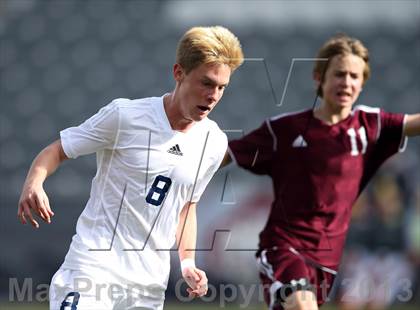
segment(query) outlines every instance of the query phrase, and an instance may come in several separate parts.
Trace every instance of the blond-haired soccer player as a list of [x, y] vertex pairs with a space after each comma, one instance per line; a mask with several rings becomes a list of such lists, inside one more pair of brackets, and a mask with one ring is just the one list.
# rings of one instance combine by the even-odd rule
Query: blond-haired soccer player
[[92, 182], [90, 198], [78, 220], [76, 231], [63, 264], [52, 279], [50, 290], [50, 309], [93, 309], [162, 309], [169, 275], [169, 249], [177, 242], [183, 277], [189, 285], [188, 293], [192, 296], [203, 296], [207, 290], [207, 280], [205, 272], [195, 267], [194, 254], [196, 239], [196, 205], [209, 181], [221, 163], [227, 147], [227, 137], [216, 124], [207, 117], [220, 100], [233, 72], [244, 60], [239, 40], [226, 27], [195, 27], [187, 31], [179, 41], [173, 73], [176, 84], [173, 91], [162, 96], [131, 100], [117, 98], [79, 126], [68, 128], [60, 132], [60, 139], [43, 149], [33, 162], [24, 184], [18, 207], [18, 216], [24, 225], [29, 221], [35, 228], [40, 227], [32, 212], [49, 224], [54, 214], [49, 205], [47, 196], [43, 189], [43, 182], [64, 160], [96, 152], [97, 160], [97, 173]]
[[[420, 135], [420, 114], [408, 115], [389, 113], [377, 108], [354, 105], [370, 73], [368, 50], [360, 41], [345, 35], [339, 35], [328, 40], [319, 52], [313, 73], [322, 102], [317, 109], [279, 115], [267, 120], [258, 128], [241, 139], [229, 143], [230, 155], [238, 165], [256, 174], [266, 174], [272, 178], [275, 195], [268, 221], [260, 236], [259, 250], [257, 254], [261, 279], [264, 285], [266, 301], [271, 309], [315, 310], [324, 303], [336, 275], [349, 225], [352, 205], [373, 175], [386, 159], [404, 149], [406, 136]], [[224, 163], [229, 161], [228, 155]]]

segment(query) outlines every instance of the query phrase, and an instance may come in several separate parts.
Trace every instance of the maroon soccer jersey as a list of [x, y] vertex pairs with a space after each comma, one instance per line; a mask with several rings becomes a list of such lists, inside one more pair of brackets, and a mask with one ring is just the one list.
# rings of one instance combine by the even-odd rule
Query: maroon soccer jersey
[[230, 153], [238, 165], [257, 174], [270, 175], [273, 181], [275, 197], [266, 226], [260, 235], [260, 248], [270, 248], [274, 246], [287, 249], [291, 246], [309, 258], [325, 266], [336, 268], [340, 260], [350, 219], [352, 205], [375, 172], [386, 159], [403, 148], [402, 134], [404, 115], [388, 113], [378, 108], [359, 106], [352, 111], [350, 116], [336, 124], [329, 125], [314, 117], [312, 110], [289, 114], [285, 114], [269, 119], [259, 128], [240, 139], [229, 142]]

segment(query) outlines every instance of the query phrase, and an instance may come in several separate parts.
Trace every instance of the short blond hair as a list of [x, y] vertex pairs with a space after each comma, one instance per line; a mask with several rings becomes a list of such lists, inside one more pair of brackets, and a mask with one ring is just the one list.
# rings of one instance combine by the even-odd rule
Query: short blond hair
[[221, 26], [213, 26], [211, 27], [194, 27], [188, 30], [179, 41], [176, 53], [176, 62], [185, 70], [187, 74], [192, 70], [202, 64], [225, 64], [229, 66], [232, 72], [238, 68], [243, 62], [244, 57], [239, 39], [229, 30]]
[[[341, 33], [337, 35], [332, 37], [326, 41], [319, 51], [317, 57], [313, 71], [313, 75], [318, 75], [321, 79], [321, 83], [323, 82], [324, 76], [330, 62], [333, 57], [337, 55], [345, 55], [352, 54], [358, 56], [364, 60], [365, 64], [363, 75], [363, 83], [369, 79], [370, 75], [369, 54], [368, 50], [360, 40], [351, 37], [344, 33]], [[322, 98], [322, 90], [320, 87], [319, 93]], [[327, 60], [320, 60], [322, 59], [329, 59]]]

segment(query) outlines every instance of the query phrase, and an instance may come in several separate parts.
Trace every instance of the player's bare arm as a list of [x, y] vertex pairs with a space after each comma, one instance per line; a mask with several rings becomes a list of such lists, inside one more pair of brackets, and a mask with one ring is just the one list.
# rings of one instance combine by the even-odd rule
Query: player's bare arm
[[19, 200], [17, 216], [23, 224], [27, 224], [28, 218], [33, 227], [38, 228], [39, 224], [33, 217], [32, 212], [33, 212], [46, 222], [51, 223], [51, 217], [54, 215], [49, 204], [49, 200], [43, 188], [43, 183], [48, 176], [51, 175], [64, 160], [68, 159], [63, 150], [60, 139], [59, 139], [49, 145], [41, 151], [33, 161], [23, 186], [22, 192]]
[[193, 250], [196, 246], [197, 226], [196, 213], [196, 203], [190, 203], [186, 203], [181, 212], [176, 235], [179, 257], [181, 264], [182, 275], [190, 288], [187, 289], [190, 297], [199, 297], [204, 296], [207, 292], [207, 283], [208, 281], [205, 272], [195, 267], [195, 251]]
[[416, 113], [418, 114], [412, 114], [406, 115], [406, 119], [403, 131], [404, 136], [416, 136], [420, 135], [420, 113]]

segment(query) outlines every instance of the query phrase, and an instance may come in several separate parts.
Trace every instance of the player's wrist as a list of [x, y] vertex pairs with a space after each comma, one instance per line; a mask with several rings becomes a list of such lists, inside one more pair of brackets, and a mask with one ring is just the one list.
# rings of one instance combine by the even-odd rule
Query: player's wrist
[[46, 178], [46, 176], [45, 174], [40, 172], [41, 173], [34, 173], [28, 176], [24, 183], [24, 187], [37, 188], [42, 187], [44, 182]]
[[181, 272], [182, 272], [187, 268], [196, 268], [195, 261], [195, 260], [191, 258], [188, 258], [181, 260], [180, 264]]

